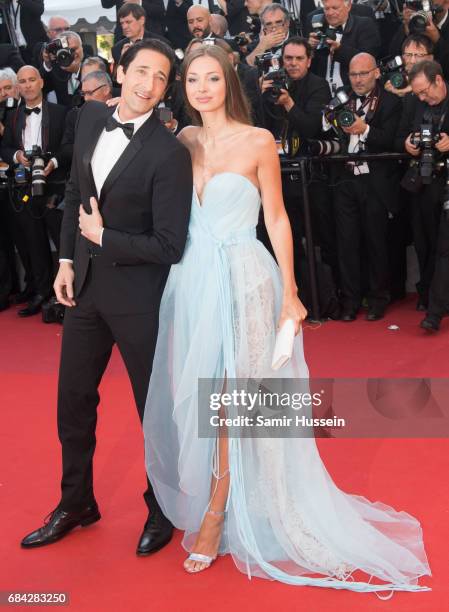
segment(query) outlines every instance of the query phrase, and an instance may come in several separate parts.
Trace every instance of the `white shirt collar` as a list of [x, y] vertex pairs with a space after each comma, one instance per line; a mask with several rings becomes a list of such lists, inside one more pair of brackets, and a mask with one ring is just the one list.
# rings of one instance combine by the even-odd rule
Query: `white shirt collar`
[[26, 103], [26, 108], [30, 108], [30, 109], [34, 108], [38, 108], [42, 110], [42, 106], [43, 102], [41, 101], [40, 103], [34, 106], [30, 106], [27, 104]]
[[130, 123], [134, 124], [134, 135], [138, 130], [152, 114], [154, 109], [152, 109], [143, 115], [131, 120], [125, 121], [121, 121], [119, 114], [119, 106], [115, 109], [113, 116], [119, 123]]

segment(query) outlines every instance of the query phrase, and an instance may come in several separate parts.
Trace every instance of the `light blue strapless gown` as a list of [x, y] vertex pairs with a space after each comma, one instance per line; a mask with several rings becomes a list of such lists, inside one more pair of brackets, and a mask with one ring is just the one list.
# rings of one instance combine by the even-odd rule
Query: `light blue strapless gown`
[[[215, 175], [205, 186], [202, 204], [194, 192], [187, 245], [181, 263], [172, 266], [161, 304], [159, 332], [144, 421], [147, 470], [161, 509], [174, 525], [185, 532], [183, 544], [190, 552], [209, 501], [212, 467], [217, 440], [198, 437], [198, 379], [264, 378], [308, 378], [308, 371], [304, 358], [301, 333], [296, 339], [293, 356], [288, 365], [275, 374], [270, 368], [282, 296], [281, 276], [275, 261], [255, 236], [261, 201], [258, 190], [245, 176], [227, 172]], [[251, 576], [265, 577], [296, 585], [310, 585], [365, 592], [395, 590], [412, 591], [426, 589], [417, 585], [418, 577], [430, 574], [419, 522], [407, 513], [399, 512], [379, 502], [373, 503], [362, 497], [344, 493], [337, 488], [322, 462], [314, 438], [229, 438], [230, 489], [220, 554], [231, 553], [239, 569]], [[378, 583], [354, 581], [350, 574], [360, 569]]]

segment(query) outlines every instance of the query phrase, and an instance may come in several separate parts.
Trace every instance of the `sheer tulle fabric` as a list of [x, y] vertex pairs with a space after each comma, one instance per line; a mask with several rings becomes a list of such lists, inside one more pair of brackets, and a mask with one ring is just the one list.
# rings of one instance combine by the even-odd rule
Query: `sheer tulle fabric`
[[[202, 205], [194, 193], [187, 248], [181, 263], [172, 267], [161, 305], [159, 332], [144, 421], [147, 470], [162, 510], [175, 526], [185, 532], [183, 546], [190, 551], [208, 505], [216, 440], [198, 438], [198, 378], [216, 379], [216, 391], [221, 391], [224, 378], [307, 378], [308, 372], [304, 358], [301, 333], [296, 339], [292, 361], [276, 374], [270, 366], [282, 295], [280, 273], [272, 257], [254, 235], [261, 202], [258, 191], [248, 179], [232, 172], [215, 175], [205, 188]], [[396, 511], [386, 505], [340, 491], [330, 477], [322, 462], [313, 438], [230, 438], [229, 443], [230, 491], [220, 554], [231, 553], [239, 570], [249, 575], [279, 580], [291, 584], [350, 589], [356, 591], [421, 590], [417, 583], [419, 576], [430, 575], [419, 522], [407, 513]], [[367, 574], [362, 581], [355, 581], [351, 574], [358, 569]]]

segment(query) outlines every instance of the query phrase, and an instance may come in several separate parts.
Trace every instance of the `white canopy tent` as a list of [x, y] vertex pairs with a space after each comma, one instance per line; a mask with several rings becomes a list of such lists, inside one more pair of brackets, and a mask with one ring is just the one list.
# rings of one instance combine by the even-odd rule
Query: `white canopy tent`
[[76, 23], [78, 19], [83, 18], [90, 23], [96, 23], [99, 18], [103, 16], [107, 17], [110, 21], [114, 22], [116, 15], [115, 8], [111, 9], [106, 9], [102, 8], [100, 0], [75, 0], [73, 3], [68, 0], [45, 0], [45, 11], [43, 17], [43, 22], [48, 23], [49, 18], [55, 15], [59, 15], [65, 17], [71, 25]]

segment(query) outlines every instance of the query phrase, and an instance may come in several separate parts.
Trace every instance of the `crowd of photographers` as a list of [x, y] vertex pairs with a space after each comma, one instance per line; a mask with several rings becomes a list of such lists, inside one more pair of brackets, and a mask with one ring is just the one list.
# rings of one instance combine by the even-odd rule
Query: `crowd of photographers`
[[[300, 288], [308, 285], [307, 255], [302, 180], [291, 158], [309, 158], [307, 175], [314, 243], [319, 247], [318, 280], [322, 315], [348, 322], [355, 320], [364, 305], [368, 321], [381, 319], [390, 303], [405, 296], [407, 246], [413, 242], [419, 266], [417, 309], [427, 312], [420, 327], [436, 332], [449, 304], [449, 88], [449, 0], [368, 0], [356, 3], [346, 0], [286, 0], [274, 4], [267, 0], [101, 0], [102, 7], [118, 10], [111, 64], [94, 54], [63, 17], [52, 17], [45, 28], [42, 23], [44, 0], [0, 0], [0, 312], [13, 303], [24, 303], [18, 315], [25, 318], [43, 311], [44, 321], [61, 320], [64, 310], [51, 299], [55, 252], [58, 248], [66, 178], [70, 167], [78, 109], [86, 100], [106, 101], [121, 94], [115, 79], [116, 68], [127, 47], [144, 38], [159, 38], [174, 48], [179, 61], [198, 44], [218, 45], [224, 49], [239, 76], [251, 106], [253, 123], [270, 130], [278, 142], [283, 165], [283, 192], [294, 235], [295, 267]], [[176, 78], [158, 109], [160, 119], [174, 134], [190, 123], [179, 82]], [[17, 277], [15, 250], [25, 272], [21, 284]], [[271, 248], [261, 217], [258, 232], [261, 239]]]

